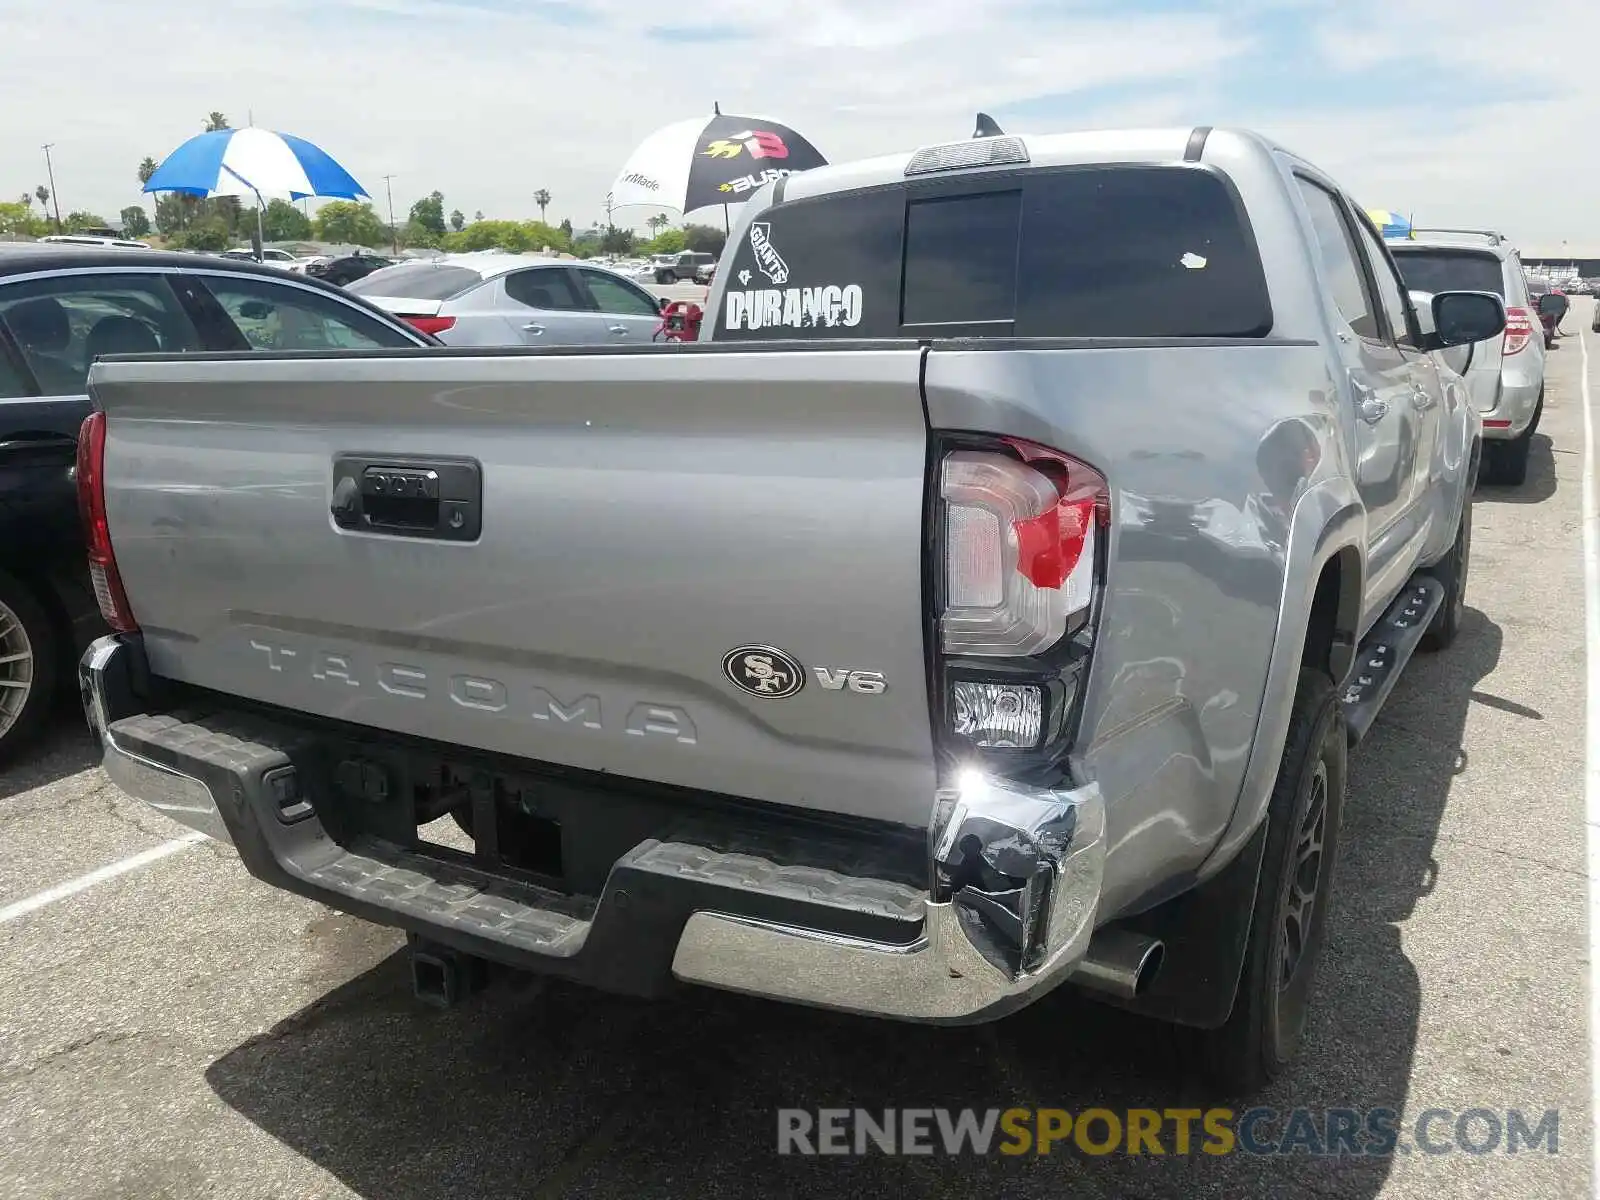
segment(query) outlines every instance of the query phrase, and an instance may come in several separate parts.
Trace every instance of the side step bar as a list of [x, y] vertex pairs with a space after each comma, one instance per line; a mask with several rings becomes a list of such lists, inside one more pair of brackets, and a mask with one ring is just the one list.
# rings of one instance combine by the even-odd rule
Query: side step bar
[[1340, 699], [1345, 710], [1350, 746], [1354, 746], [1366, 735], [1444, 600], [1444, 587], [1431, 576], [1419, 574], [1413, 577], [1376, 624], [1358, 649], [1355, 663]]

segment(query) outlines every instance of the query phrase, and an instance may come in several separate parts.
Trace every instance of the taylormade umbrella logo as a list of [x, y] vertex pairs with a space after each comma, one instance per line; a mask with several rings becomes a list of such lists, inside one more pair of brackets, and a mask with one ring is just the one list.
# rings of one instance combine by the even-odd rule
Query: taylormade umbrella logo
[[789, 280], [789, 268], [770, 240], [770, 223], [758, 222], [752, 224], [749, 233], [749, 241], [756, 258], [757, 265], [765, 276], [774, 284], [781, 286]]
[[634, 184], [652, 191], [660, 190], [660, 184], [654, 179], [636, 172], [624, 175], [620, 182]]

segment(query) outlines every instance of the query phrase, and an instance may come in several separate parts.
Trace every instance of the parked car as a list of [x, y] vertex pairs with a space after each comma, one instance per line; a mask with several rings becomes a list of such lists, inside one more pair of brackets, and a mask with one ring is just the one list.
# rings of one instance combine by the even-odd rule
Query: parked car
[[49, 235], [36, 239], [40, 243], [51, 245], [66, 245], [100, 247], [110, 247], [128, 249], [149, 249], [149, 243], [140, 240], [116, 236], [111, 234], [99, 234], [81, 233], [77, 234]]
[[270, 268], [193, 255], [33, 244], [0, 252], [0, 758], [10, 757], [34, 733], [62, 686], [71, 687], [76, 659], [90, 640], [104, 631], [90, 584], [72, 479], [79, 428], [89, 412], [85, 381], [91, 362], [101, 355], [135, 352], [235, 351], [420, 346], [432, 341], [387, 315], [326, 285], [304, 283]]
[[706, 252], [685, 251], [664, 260], [658, 256], [654, 270], [654, 281], [660, 285], [686, 281], [695, 282], [703, 271], [716, 265], [716, 256]]
[[299, 261], [295, 255], [279, 248], [263, 247], [258, 258], [254, 250], [248, 247], [230, 249], [222, 253], [221, 257], [236, 261], [258, 261], [266, 265], [290, 268]]
[[309, 277], [316, 278], [335, 286], [345, 287], [379, 270], [395, 264], [396, 259], [358, 252], [352, 254], [328, 258], [307, 263], [304, 273]]
[[[448, 1003], [479, 956], [647, 996], [691, 983], [864, 1014], [951, 1023], [999, 1017], [1068, 982], [1151, 1015], [1198, 1027], [1203, 1060], [1231, 1096], [1284, 1071], [1301, 1041], [1330, 915], [1349, 747], [1365, 734], [1415, 648], [1449, 646], [1462, 624], [1480, 427], [1462, 380], [1430, 354], [1498, 336], [1505, 309], [1494, 295], [1442, 291], [1416, 312], [1379, 237], [1340, 187], [1309, 163], [1247, 132], [1183, 130], [981, 139], [792, 175], [746, 200], [706, 311], [715, 353], [587, 351], [99, 363], [81, 481], [112, 635], [86, 655], [81, 680], [111, 780], [182, 822], [233, 843], [245, 868], [273, 885], [411, 932], [418, 993]], [[470, 856], [429, 832], [449, 816], [474, 837]], [[1140, 510], [1174, 534], [1146, 535]]]
[[1500, 234], [1488, 230], [1477, 236], [1461, 231], [1417, 231], [1412, 239], [1390, 239], [1389, 248], [1409, 289], [1424, 293], [1460, 290], [1487, 292], [1498, 296], [1506, 306], [1507, 318], [1504, 333], [1455, 353], [1453, 362], [1466, 378], [1473, 404], [1482, 421], [1484, 444], [1481, 478], [1485, 483], [1520, 486], [1526, 477], [1531, 441], [1542, 417], [1546, 374], [1545, 342], [1538, 332], [1544, 321], [1515, 247]]
[[615, 272], [581, 262], [495, 252], [476, 252], [390, 266], [350, 285], [348, 289], [451, 346], [557, 345], [649, 343], [660, 320], [660, 302], [636, 283]]

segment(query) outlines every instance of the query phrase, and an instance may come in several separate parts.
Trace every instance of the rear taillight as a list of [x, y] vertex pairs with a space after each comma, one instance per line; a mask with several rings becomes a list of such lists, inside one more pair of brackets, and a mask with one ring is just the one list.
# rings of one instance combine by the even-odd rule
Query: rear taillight
[[1534, 335], [1536, 324], [1530, 310], [1520, 307], [1507, 307], [1506, 312], [1506, 322], [1503, 349], [1503, 355], [1511, 355], [1520, 352], [1526, 348]]
[[91, 581], [102, 616], [110, 627], [119, 632], [135, 632], [138, 626], [125, 592], [116, 564], [110, 538], [104, 498], [104, 462], [106, 419], [103, 411], [90, 413], [81, 426], [77, 448], [76, 477], [80, 513], [86, 546]]
[[1091, 616], [1102, 569], [1101, 553], [1109, 512], [1106, 482], [1100, 474], [1072, 457], [1020, 440], [1005, 440], [990, 447], [953, 449], [940, 462], [942, 606], [938, 631], [949, 733], [976, 749], [1036, 749], [1062, 734], [1092, 642]]
[[400, 315], [400, 319], [422, 332], [431, 335], [438, 335], [452, 328], [455, 323], [455, 318], [443, 316]]

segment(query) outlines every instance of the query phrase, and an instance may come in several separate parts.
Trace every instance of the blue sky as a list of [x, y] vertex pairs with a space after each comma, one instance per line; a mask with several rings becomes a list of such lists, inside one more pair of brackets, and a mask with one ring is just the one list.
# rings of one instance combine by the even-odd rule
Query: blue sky
[[1244, 0], [1231, 4], [1144, 0], [1112, 6], [1069, 0], [705, 0], [679, 7], [633, 0], [212, 0], [204, 6], [147, 0], [131, 13], [119, 0], [77, 0], [71, 29], [118, 29], [116, 38], [95, 39], [94, 62], [68, 26], [36, 21], [23, 0], [0, 0], [0, 67], [14, 101], [0, 110], [0, 195], [19, 195], [43, 181], [42, 143], [52, 140], [62, 203], [109, 214], [139, 199], [133, 168], [146, 153], [160, 159], [214, 109], [319, 141], [374, 190], [393, 173], [397, 209], [435, 188], [469, 215], [528, 216], [538, 187], [552, 191], [551, 217], [592, 223], [621, 160], [658, 124], [711, 110], [768, 114], [793, 124], [834, 161], [966, 135], [979, 108], [1029, 132], [1136, 125], [1240, 124], [1258, 128], [1329, 170], [1370, 206], [1415, 211], [1431, 224], [1496, 223], [1527, 245], [1590, 241], [1590, 154], [1567, 158], [1600, 123], [1600, 81], [1557, 48], [1598, 44], [1597, 5], [1561, 0], [1519, 13], [1487, 0], [1353, 0], [1335, 5], [1296, 0]]

